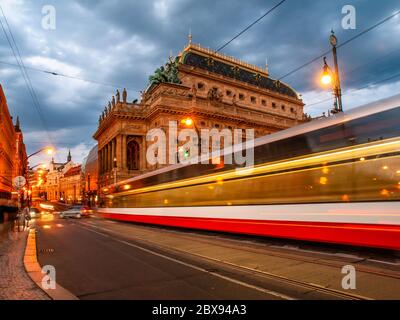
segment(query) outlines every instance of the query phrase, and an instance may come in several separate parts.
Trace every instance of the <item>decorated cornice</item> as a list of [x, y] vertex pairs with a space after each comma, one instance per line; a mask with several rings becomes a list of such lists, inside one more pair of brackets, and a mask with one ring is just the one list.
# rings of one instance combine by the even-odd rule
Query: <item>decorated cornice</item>
[[180, 62], [184, 64], [184, 58], [185, 54], [190, 53], [188, 52], [196, 53], [200, 55], [208, 57], [226, 63], [235, 65], [251, 72], [258, 73], [264, 76], [268, 77], [269, 75], [267, 66], [264, 68], [260, 68], [260, 67], [241, 60], [215, 51], [211, 49], [202, 47], [198, 44], [191, 43], [182, 51]]

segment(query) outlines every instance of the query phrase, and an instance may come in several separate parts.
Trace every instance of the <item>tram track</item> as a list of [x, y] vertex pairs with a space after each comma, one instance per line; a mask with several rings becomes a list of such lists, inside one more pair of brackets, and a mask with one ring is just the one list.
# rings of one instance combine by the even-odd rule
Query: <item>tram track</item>
[[[217, 239], [213, 238], [212, 240], [206, 238], [210, 236], [205, 235], [200, 232], [194, 232], [192, 230], [190, 235], [186, 235], [187, 230], [182, 230], [176, 231], [157, 226], [157, 232], [168, 234], [183, 240], [193, 240], [193, 233], [196, 237], [196, 242], [200, 242], [206, 244], [218, 245], [220, 247], [235, 249], [239, 248], [246, 251], [261, 254], [267, 254], [275, 257], [289, 259], [295, 261], [336, 268], [343, 268], [343, 261], [335, 261], [330, 257], [326, 257], [326, 254], [317, 252], [309, 252], [309, 254], [318, 255], [325, 255], [325, 257], [310, 257], [300, 256], [295, 253], [283, 252], [278, 252], [278, 250], [291, 250], [286, 248], [273, 248], [253, 242], [249, 245], [238, 240], [227, 238], [228, 237], [221, 238], [222, 234]], [[357, 271], [368, 274], [386, 277], [396, 279], [400, 279], [400, 272], [385, 272], [372, 269], [361, 265], [357, 265]], [[154, 230], [154, 226], [136, 225], [147, 230]], [[108, 222], [112, 220], [104, 220]], [[257, 249], [253, 247], [257, 245]], [[350, 262], [354, 264], [358, 262]], [[364, 259], [360, 259], [360, 261]]]
[[[222, 266], [230, 270], [234, 270], [240, 273], [248, 274], [265, 279], [275, 281], [288, 286], [299, 288], [312, 292], [321, 294], [325, 297], [336, 299], [357, 300], [373, 300], [373, 298], [348, 292], [346, 292], [323, 286], [318, 284], [292, 279], [276, 274], [239, 265], [218, 259], [192, 252], [160, 245], [148, 240], [135, 238], [134, 242], [144, 246], [146, 251], [149, 248], [156, 249], [155, 253], [160, 251], [176, 259], [177, 252], [181, 256], [190, 257], [207, 261], [217, 266], [216, 270], [218, 270], [218, 266]], [[88, 223], [80, 223], [87, 228], [94, 228], [99, 230], [109, 237], [111, 235], [126, 238], [122, 234], [117, 235], [115, 231], [108, 228], [101, 227]], [[125, 239], [124, 242], [128, 244], [131, 239]], [[205, 243], [206, 241], [202, 240], [201, 242]], [[183, 239], [186, 237], [181, 237], [179, 238]], [[200, 239], [196, 239], [197, 242]], [[217, 271], [213, 271], [214, 274]]]

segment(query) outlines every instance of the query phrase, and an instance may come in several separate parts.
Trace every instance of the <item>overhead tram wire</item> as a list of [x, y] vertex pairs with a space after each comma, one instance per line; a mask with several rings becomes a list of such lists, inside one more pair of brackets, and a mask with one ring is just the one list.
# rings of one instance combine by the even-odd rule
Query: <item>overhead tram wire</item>
[[[12, 46], [10, 40], [2, 22], [0, 18], [0, 24], [2, 28], [3, 32], [10, 47], [15, 58], [16, 60], [17, 58], [17, 57], [13, 47]], [[15, 115], [15, 109], [12, 103], [11, 106], [11, 107], [13, 111], [14, 117]], [[21, 71], [22, 73], [22, 68]]]
[[[58, 76], [77, 80], [115, 88], [119, 88], [119, 86], [115, 84], [108, 83], [87, 79], [82, 78], [75, 76], [70, 75], [38, 68], [28, 67], [27, 68], [24, 64], [24, 68], [34, 71], [49, 74], [54, 76]], [[258, 18], [245, 28], [236, 35], [231, 39], [218, 48], [215, 52], [217, 53], [223, 49], [243, 34], [275, 10], [287, 0], [282, 0], [270, 9], [260, 17]], [[2, 64], [21, 67], [17, 58], [18, 65], [3, 61], [0, 61], [0, 64]], [[126, 87], [128, 89], [137, 92], [141, 92], [141, 90], [134, 89]], [[4, 18], [5, 16], [3, 11]], [[124, 87], [123, 85], [120, 87]]]
[[[26, 66], [24, 64], [24, 68], [34, 71], [49, 74], [54, 76], [58, 76], [73, 79], [96, 84], [110, 87], [114, 88], [125, 87], [129, 90], [136, 92], [141, 92], [141, 90], [130, 88], [126, 86], [103, 82], [98, 81], [89, 79], [81, 78], [76, 76], [72, 76], [67, 74], [51, 71], [43, 69]], [[270, 9], [260, 17], [254, 21], [231, 39], [218, 48], [215, 52], [217, 53], [223, 49], [243, 34], [275, 10], [287, 0], [282, 0]], [[0, 64], [22, 67], [19, 65], [3, 61], [0, 61]], [[4, 17], [4, 11], [3, 14]]]
[[[286, 0], [282, 0], [266, 12], [260, 17], [258, 18], [246, 27], [232, 38], [219, 47], [214, 53], [218, 53], [219, 52], [226, 47], [231, 43], [238, 38], [247, 31], [275, 10], [285, 2], [286, 2]], [[184, 79], [187, 75], [184, 75], [180, 80]]]
[[[63, 77], [81, 81], [109, 87], [116, 89], [124, 87], [129, 90], [131, 90], [135, 92], [140, 92], [140, 90], [132, 88], [127, 87], [121, 84], [118, 84], [103, 82], [98, 81], [79, 77], [65, 74], [61, 73], [33, 67], [25, 66], [26, 69], [38, 72], [45, 73], [50, 75]], [[0, 64], [9, 65], [9, 66], [18, 67], [18, 65], [16, 64], [3, 61], [0, 60]]]
[[231, 39], [217, 49], [216, 52], [217, 53], [223, 49], [239, 37], [247, 31], [264, 18], [276, 9], [283, 4], [286, 0], [282, 0], [273, 7], [270, 9], [260, 17], [253, 22], [241, 31]]
[[[363, 35], [369, 32], [390, 20], [399, 14], [400, 14], [400, 10], [399, 10], [382, 20], [354, 36], [342, 43], [337, 45], [337, 49], [344, 46]], [[320, 55], [305, 63], [301, 65], [293, 70], [278, 78], [279, 81], [295, 73], [316, 61], [320, 60], [322, 58], [331, 52], [331, 48], [329, 50]]]
[[[28, 72], [27, 72], [23, 61], [21, 55], [20, 51], [14, 37], [6, 16], [1, 5], [0, 4], [0, 9], [7, 27], [11, 37], [11, 41], [4, 27], [3, 23], [1, 23], [2, 28], [5, 35], [7, 39], [8, 43], [19, 66], [23, 77], [26, 84], [34, 105], [38, 113], [40, 119], [48, 137], [50, 143], [53, 145], [51, 136], [49, 131], [43, 114], [42, 109], [34, 88], [30, 79]], [[14, 44], [15, 50], [14, 49], [12, 44]]]

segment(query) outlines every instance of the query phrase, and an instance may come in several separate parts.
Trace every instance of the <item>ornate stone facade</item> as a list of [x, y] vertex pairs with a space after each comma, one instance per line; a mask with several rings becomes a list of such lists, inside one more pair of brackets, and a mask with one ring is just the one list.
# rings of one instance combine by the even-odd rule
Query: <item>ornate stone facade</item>
[[83, 198], [82, 197], [82, 186], [81, 165], [79, 165], [71, 168], [65, 172], [63, 176], [60, 180], [60, 186], [61, 198], [65, 203], [70, 204], [78, 204], [82, 203]]
[[67, 162], [63, 163], [58, 163], [54, 162], [54, 158], [50, 163], [46, 177], [46, 181], [43, 187], [45, 191], [47, 200], [56, 202], [59, 201], [65, 201], [63, 194], [63, 189], [61, 185], [61, 181], [65, 174], [72, 168], [76, 166], [69, 154], [68, 159], [67, 157]]
[[20, 128], [19, 120], [18, 117], [16, 123], [14, 126], [8, 107], [6, 97], [0, 84], [0, 221], [1, 219], [1, 208], [16, 206], [16, 196], [12, 200], [12, 194], [13, 188], [12, 181], [15, 176], [26, 176], [27, 164], [27, 156], [22, 132]]
[[146, 152], [148, 145], [145, 138], [148, 131], [154, 128], [162, 128], [168, 134], [169, 121], [177, 121], [179, 125], [183, 118], [189, 116], [194, 120], [198, 129], [254, 129], [255, 138], [294, 126], [306, 120], [303, 111], [304, 104], [295, 91], [284, 83], [269, 78], [268, 70], [251, 65], [190, 43], [174, 61], [171, 57], [165, 68], [157, 69], [155, 75], [150, 77], [150, 86], [142, 95], [140, 102], [128, 103], [125, 89], [121, 102], [119, 93], [108, 105], [99, 119], [99, 126], [93, 137], [98, 141], [99, 187], [105, 187], [117, 181], [139, 175], [158, 168], [158, 166], [150, 166], [146, 161]]
[[84, 191], [84, 199], [85, 203], [91, 206], [95, 205], [98, 199], [97, 196], [98, 192], [98, 149], [97, 145], [92, 148], [88, 155], [84, 160], [82, 167], [82, 188]]

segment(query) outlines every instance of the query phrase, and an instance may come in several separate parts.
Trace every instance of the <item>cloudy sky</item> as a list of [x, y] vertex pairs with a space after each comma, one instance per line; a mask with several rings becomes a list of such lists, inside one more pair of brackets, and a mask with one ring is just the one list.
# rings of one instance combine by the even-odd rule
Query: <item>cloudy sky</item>
[[[138, 91], [146, 88], [148, 76], [167, 59], [170, 53], [177, 54], [187, 42], [187, 33], [192, 30], [194, 42], [215, 49], [219, 47], [277, 3], [280, 0], [153, 0], [107, 0], [101, 1], [89, 0], [47, 1], [35, 0], [0, 0], [1, 5], [26, 67], [55, 72], [90, 81], [84, 81], [28, 69], [29, 76], [39, 102], [42, 118], [35, 106], [19, 69], [12, 64], [16, 62], [2, 29], [0, 36], [0, 82], [5, 91], [11, 113], [20, 117], [29, 153], [53, 142], [58, 150], [56, 160], [64, 160], [70, 148], [75, 162], [81, 162], [95, 142], [91, 137], [97, 126], [98, 116], [117, 88], [128, 87], [128, 100], [138, 98]], [[284, 4], [224, 49], [225, 53], [260, 66], [268, 59], [271, 77], [278, 78], [329, 49], [328, 38], [332, 27], [341, 43], [399, 10], [399, 0], [370, 1], [364, 0], [329, 1], [287, 0]], [[393, 95], [400, 92], [400, 15], [339, 49], [339, 61], [342, 74], [344, 97], [344, 108], [349, 109], [369, 101]], [[331, 101], [315, 104], [330, 97], [330, 92], [318, 83], [323, 61], [318, 61], [284, 79], [302, 95], [305, 103], [313, 104], [305, 109], [307, 113], [316, 116], [331, 108]], [[356, 30], [346, 30], [342, 28], [342, 6], [350, 4], [356, 8]], [[42, 26], [42, 10], [44, 5], [52, 5], [56, 10], [56, 30], [45, 30]], [[32, 165], [44, 160], [40, 156], [31, 160]], [[0, 14], [1, 23], [6, 27], [5, 18]], [[328, 62], [332, 64], [332, 57], [328, 55]]]

